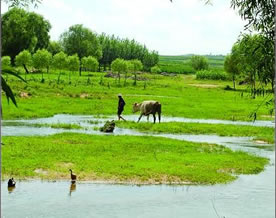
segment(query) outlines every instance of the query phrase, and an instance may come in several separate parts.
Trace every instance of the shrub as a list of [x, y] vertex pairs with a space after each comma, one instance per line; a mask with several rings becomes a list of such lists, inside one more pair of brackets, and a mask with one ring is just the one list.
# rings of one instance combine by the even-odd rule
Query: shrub
[[191, 66], [196, 70], [207, 70], [209, 66], [208, 64], [208, 60], [207, 58], [203, 56], [195, 55], [196, 56], [192, 56], [190, 62], [191, 62]]
[[86, 57], [83, 57], [82, 59], [82, 63], [83, 67], [84, 67], [92, 72], [96, 72], [98, 70], [99, 64], [98, 60], [94, 57], [90, 56]]
[[28, 70], [27, 67], [32, 66], [33, 62], [32, 64], [32, 57], [31, 53], [27, 50], [24, 50], [20, 52], [15, 58], [15, 65], [18, 66], [23, 66], [27, 74], [28, 73], [30, 72]]
[[2, 56], [1, 61], [2, 63], [2, 67], [7, 67], [11, 66], [11, 60], [10, 56]]
[[151, 68], [151, 72], [154, 73], [160, 73], [161, 71], [161, 69], [156, 65], [152, 67]]
[[196, 73], [196, 79], [202, 80], [206, 79], [207, 80], [228, 80], [228, 77], [226, 73], [222, 71], [216, 70], [201, 70]]

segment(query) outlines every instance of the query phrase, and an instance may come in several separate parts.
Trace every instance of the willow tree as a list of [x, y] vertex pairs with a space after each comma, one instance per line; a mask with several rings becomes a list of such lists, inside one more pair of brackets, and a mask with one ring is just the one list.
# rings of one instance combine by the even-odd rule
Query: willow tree
[[[61, 35], [60, 40], [61, 44], [64, 49], [65, 53], [69, 54], [67, 55], [72, 55], [77, 54], [81, 61], [82, 58], [88, 56], [93, 56], [97, 58], [98, 59], [102, 57], [102, 49], [95, 33], [94, 33], [89, 29], [80, 24], [77, 24], [72, 26], [66, 31]], [[79, 74], [81, 77], [81, 66], [79, 69]]]
[[118, 58], [112, 62], [111, 67], [111, 68], [113, 72], [117, 72], [118, 73], [118, 77], [119, 83], [120, 85], [120, 74], [122, 73], [126, 73], [127, 71], [127, 62], [125, 60]]

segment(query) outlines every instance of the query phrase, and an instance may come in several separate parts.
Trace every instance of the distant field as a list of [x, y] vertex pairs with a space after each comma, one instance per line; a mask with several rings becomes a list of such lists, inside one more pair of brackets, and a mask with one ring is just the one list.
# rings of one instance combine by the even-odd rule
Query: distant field
[[[160, 55], [159, 58], [159, 62], [162, 63], [182, 63], [187, 63], [193, 55], [191, 54], [187, 54], [189, 55], [172, 56]], [[208, 61], [211, 66], [222, 67], [223, 67], [225, 56], [223, 55], [204, 55], [208, 60]]]
[[[190, 54], [187, 54], [189, 55], [172, 56], [160, 55], [159, 58], [159, 65], [162, 71], [172, 73], [182, 73], [186, 74], [195, 73], [195, 71], [191, 69], [190, 65], [189, 64], [190, 58], [194, 55]], [[223, 69], [224, 62], [225, 56], [221, 55], [204, 55], [208, 60], [208, 61], [210, 68], [218, 68]]]

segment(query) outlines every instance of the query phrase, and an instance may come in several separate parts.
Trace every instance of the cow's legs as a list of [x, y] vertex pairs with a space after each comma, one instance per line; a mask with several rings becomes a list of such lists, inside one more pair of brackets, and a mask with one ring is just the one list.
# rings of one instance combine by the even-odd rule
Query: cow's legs
[[156, 118], [155, 113], [153, 113], [154, 123], [156, 122]]
[[140, 118], [139, 116], [137, 123], [139, 122], [143, 115], [144, 114], [140, 114]]
[[158, 115], [159, 123], [161, 122], [161, 113], [159, 111]]

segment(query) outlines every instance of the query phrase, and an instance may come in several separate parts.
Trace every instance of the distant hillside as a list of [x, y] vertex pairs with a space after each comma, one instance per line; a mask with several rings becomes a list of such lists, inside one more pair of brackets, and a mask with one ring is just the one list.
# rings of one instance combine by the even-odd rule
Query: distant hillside
[[[194, 54], [186, 54], [188, 55], [171, 56], [163, 55], [159, 55], [159, 62], [161, 65], [164, 64], [186, 64], [190, 59], [193, 55]], [[205, 56], [208, 60], [209, 64], [211, 67], [222, 68], [224, 64], [225, 55], [202, 55]]]

